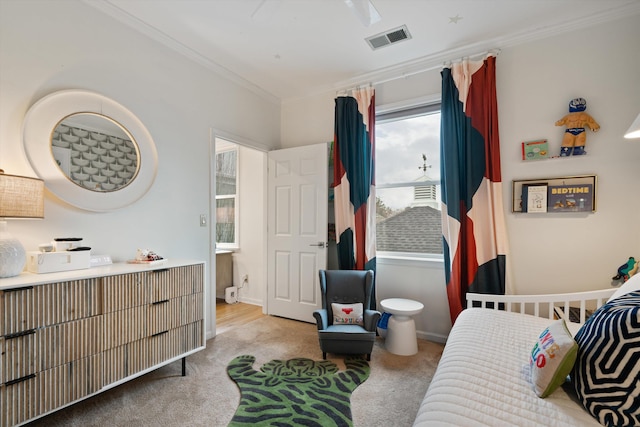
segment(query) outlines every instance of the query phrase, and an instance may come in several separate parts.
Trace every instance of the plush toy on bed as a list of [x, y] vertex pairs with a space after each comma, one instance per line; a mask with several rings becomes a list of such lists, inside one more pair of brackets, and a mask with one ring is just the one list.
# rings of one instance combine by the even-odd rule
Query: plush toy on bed
[[619, 267], [617, 271], [618, 274], [611, 279], [615, 282], [620, 282], [624, 283], [625, 282], [638, 271], [639, 266], [639, 262], [636, 261], [634, 257], [629, 257], [628, 261], [624, 264]]
[[557, 126], [565, 125], [567, 128], [564, 135], [561, 148], [560, 156], [581, 155], [586, 154], [584, 149], [586, 142], [586, 136], [585, 127], [587, 127], [595, 133], [600, 129], [600, 125], [586, 112], [586, 100], [583, 98], [575, 98], [569, 102], [569, 113], [554, 124]]

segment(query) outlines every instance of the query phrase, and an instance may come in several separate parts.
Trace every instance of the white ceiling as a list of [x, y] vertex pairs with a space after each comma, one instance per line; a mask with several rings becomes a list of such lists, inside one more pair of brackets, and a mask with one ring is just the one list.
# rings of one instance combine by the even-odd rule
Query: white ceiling
[[[640, 0], [371, 0], [382, 20], [366, 27], [344, 0], [84, 0], [89, 4], [210, 68], [274, 100], [297, 98], [328, 90], [337, 90], [369, 82], [375, 83], [424, 70], [461, 57], [508, 46], [640, 12]], [[402, 25], [407, 26], [412, 38], [374, 51], [364, 39]], [[356, 5], [363, 0], [350, 0]]]

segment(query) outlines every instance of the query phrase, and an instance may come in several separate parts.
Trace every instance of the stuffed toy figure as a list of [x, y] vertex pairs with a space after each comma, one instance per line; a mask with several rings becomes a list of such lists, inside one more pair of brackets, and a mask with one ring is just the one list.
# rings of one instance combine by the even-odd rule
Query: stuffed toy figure
[[582, 98], [577, 98], [570, 101], [569, 106], [569, 113], [554, 124], [557, 126], [565, 125], [567, 128], [564, 135], [561, 148], [560, 156], [581, 155], [586, 154], [584, 149], [586, 142], [586, 136], [585, 127], [587, 127], [595, 133], [600, 129], [600, 125], [586, 112], [586, 100]]
[[616, 282], [620, 282], [624, 283], [625, 282], [638, 271], [640, 262], [636, 261], [634, 257], [629, 257], [628, 261], [617, 269], [617, 275], [611, 279]]

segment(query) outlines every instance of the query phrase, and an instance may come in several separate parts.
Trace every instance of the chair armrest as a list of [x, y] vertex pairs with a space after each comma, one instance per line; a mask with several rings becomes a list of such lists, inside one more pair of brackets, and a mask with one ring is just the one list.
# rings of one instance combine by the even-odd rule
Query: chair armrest
[[328, 326], [328, 314], [326, 309], [318, 309], [320, 310], [315, 310], [313, 313], [314, 318], [316, 319], [317, 329], [320, 330], [326, 329]]
[[375, 332], [377, 327], [378, 322], [381, 316], [380, 311], [367, 309], [364, 313], [364, 326], [367, 331], [371, 332]]

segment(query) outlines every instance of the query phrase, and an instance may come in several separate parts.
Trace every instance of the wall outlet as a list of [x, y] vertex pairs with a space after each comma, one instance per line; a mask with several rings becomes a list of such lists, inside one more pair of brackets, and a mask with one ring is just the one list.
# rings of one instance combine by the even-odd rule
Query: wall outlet
[[245, 274], [242, 278], [242, 283], [245, 284], [243, 283], [248, 283], [248, 274]]

